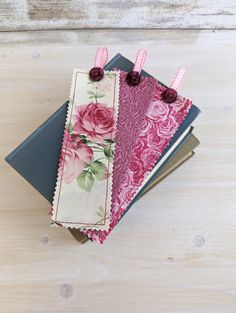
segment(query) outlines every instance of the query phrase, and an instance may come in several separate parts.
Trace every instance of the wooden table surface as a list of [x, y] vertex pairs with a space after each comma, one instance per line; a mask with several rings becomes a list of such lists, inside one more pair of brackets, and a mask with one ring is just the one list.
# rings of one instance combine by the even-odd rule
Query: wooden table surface
[[[0, 171], [0, 313], [33, 313], [38, 312], [67, 313], [71, 312], [96, 313], [236, 313], [236, 307], [236, 31], [126, 31], [122, 30], [112, 31], [67, 31], [0, 33], [0, 145], [1, 158]], [[67, 99], [73, 66], [89, 68], [93, 62], [95, 50], [98, 45], [108, 45], [110, 58], [119, 51], [133, 61], [138, 47], [146, 47], [150, 55], [144, 68], [168, 85], [179, 66], [184, 65], [188, 68], [188, 75], [182, 86], [181, 92], [192, 99], [203, 112], [195, 123], [195, 133], [202, 142], [195, 156], [135, 204], [103, 246], [95, 243], [78, 244], [66, 229], [51, 228], [48, 215], [49, 204], [2, 159], [51, 114]]]
[[192, 1], [180, 0], [167, 0], [163, 1], [147, 0], [143, 1], [137, 0], [111, 0], [107, 1], [101, 0], [81, 0], [77, 1], [67, 0], [56, 0], [56, 5], [54, 0], [0, 0], [0, 30], [8, 31], [17, 30], [34, 30], [57, 29], [73, 29], [96, 28], [141, 28], [182, 29], [236, 29], [236, 9], [235, 0], [196, 0]]

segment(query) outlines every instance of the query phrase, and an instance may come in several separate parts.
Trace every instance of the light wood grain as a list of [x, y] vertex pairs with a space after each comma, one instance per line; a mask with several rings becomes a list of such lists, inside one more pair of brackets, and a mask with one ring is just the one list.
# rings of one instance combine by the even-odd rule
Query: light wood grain
[[[236, 94], [236, 31], [95, 31], [57, 31], [49, 32], [1, 33], [0, 38], [0, 158], [0, 313], [6, 313], [67, 312], [101, 313], [235, 313], [236, 303]], [[201, 141], [195, 156], [135, 204], [103, 246], [90, 242], [80, 246], [67, 230], [50, 228], [47, 212], [49, 205], [37, 192], [3, 161], [4, 156], [18, 144], [67, 99], [73, 66], [91, 67], [96, 47], [101, 44], [101, 37], [108, 46], [110, 57], [119, 51], [129, 58], [134, 59], [138, 47], [146, 47], [150, 55], [144, 68], [167, 84], [171, 81], [176, 70], [181, 65], [185, 65], [189, 71], [181, 89], [182, 93], [192, 99], [204, 111], [195, 124], [195, 132]]]
[[54, 29], [73, 29], [96, 28], [157, 28], [164, 29], [169, 28], [180, 29], [229, 29], [236, 28], [236, 7], [235, 0], [195, 0], [191, 1], [185, 0], [147, 0], [143, 1], [137, 0], [114, 0], [110, 1], [98, 0], [56, 0], [0, 0], [0, 30], [4, 31], [11, 30], [31, 30]]

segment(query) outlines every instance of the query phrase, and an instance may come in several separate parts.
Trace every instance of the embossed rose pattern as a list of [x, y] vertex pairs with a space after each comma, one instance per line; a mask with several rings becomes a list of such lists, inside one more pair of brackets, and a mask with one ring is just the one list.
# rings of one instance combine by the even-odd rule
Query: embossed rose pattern
[[163, 102], [161, 96], [164, 88], [161, 84], [157, 83], [155, 89], [151, 103], [145, 117], [145, 121], [144, 121], [134, 147], [131, 160], [128, 165], [127, 171], [124, 174], [124, 180], [118, 197], [113, 205], [110, 228], [108, 231], [87, 231], [86, 234], [93, 240], [102, 243], [113, 228], [117, 223], [124, 212], [139, 190], [143, 182], [155, 165], [170, 141], [187, 114], [191, 106], [191, 101], [180, 96], [178, 98], [174, 103], [168, 104]]

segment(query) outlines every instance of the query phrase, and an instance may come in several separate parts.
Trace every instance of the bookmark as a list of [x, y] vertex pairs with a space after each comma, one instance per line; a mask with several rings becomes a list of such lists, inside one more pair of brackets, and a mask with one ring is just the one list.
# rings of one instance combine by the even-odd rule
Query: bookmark
[[[137, 54], [136, 61], [134, 68], [130, 73], [120, 71], [120, 86], [119, 109], [117, 124], [116, 141], [116, 147], [114, 159], [113, 178], [112, 198], [111, 221], [113, 223], [113, 218], [117, 213], [116, 201], [121, 191], [121, 187], [124, 182], [128, 164], [132, 157], [132, 152], [134, 148], [135, 142], [141, 127], [145, 122], [145, 115], [152, 99], [156, 80], [151, 77], [139, 77], [147, 54], [145, 50], [139, 50]], [[85, 234], [89, 234], [93, 237], [92, 232], [96, 238], [98, 232], [102, 237], [107, 232], [90, 231], [85, 231]], [[134, 72], [134, 78], [132, 83], [130, 83], [131, 79], [129, 77], [133, 75]]]
[[107, 48], [98, 48], [94, 66], [90, 71], [75, 69], [74, 70], [70, 94], [70, 99], [59, 166], [57, 183], [53, 203], [52, 220], [52, 224], [67, 227], [75, 228], [105, 230], [109, 228], [111, 203], [112, 183], [113, 156], [115, 148], [115, 138], [117, 118], [119, 102], [119, 71], [104, 71], [103, 68], [107, 61]]
[[[134, 70], [128, 73], [120, 70], [120, 86], [119, 109], [116, 138], [116, 149], [114, 159], [113, 181], [112, 198], [113, 204], [119, 193], [123, 179], [126, 171], [128, 162], [132, 157], [132, 151], [141, 126], [145, 123], [145, 114], [148, 108], [153, 95], [156, 80], [151, 77], [140, 77], [135, 83], [129, 84], [127, 81], [130, 74], [135, 73], [140, 74], [147, 54], [145, 50], [138, 50], [136, 58], [136, 62], [134, 66], [135, 72]], [[112, 204], [112, 212], [114, 211]]]
[[[161, 164], [157, 162], [187, 114], [191, 106], [192, 102], [189, 100], [177, 95], [177, 91], [183, 79], [185, 70], [181, 68], [177, 74], [169, 89], [165, 87], [156, 81], [153, 96], [145, 116], [145, 122], [141, 128], [139, 133], [136, 139], [135, 146], [132, 152], [132, 157], [129, 161], [126, 170], [123, 175], [124, 179], [120, 187], [120, 191], [114, 203], [113, 211], [110, 228], [107, 232], [89, 232], [87, 233], [90, 238], [100, 243], [104, 241], [112, 229], [117, 223], [129, 205], [137, 194], [145, 185], [158, 169]], [[170, 94], [176, 94], [177, 98], [172, 97], [171, 102], [169, 95], [167, 101], [163, 94], [165, 91], [171, 89]]]
[[135, 196], [155, 173], [162, 164], [158, 161], [165, 149], [183, 121], [191, 107], [192, 103], [190, 100], [180, 96], [177, 92], [183, 80], [185, 72], [185, 68], [180, 68], [176, 75], [176, 76], [169, 88], [166, 88], [157, 82], [152, 100], [145, 116], [145, 123], [139, 134], [138, 134], [132, 156], [132, 160], [128, 165], [128, 178], [122, 189], [123, 191], [120, 195], [120, 200], [118, 204], [122, 212], [128, 206]]

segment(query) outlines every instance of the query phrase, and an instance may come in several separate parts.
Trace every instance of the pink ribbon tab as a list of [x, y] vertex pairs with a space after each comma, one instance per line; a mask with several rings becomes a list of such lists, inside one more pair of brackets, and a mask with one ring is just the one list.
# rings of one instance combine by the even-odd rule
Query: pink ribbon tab
[[173, 81], [170, 86], [170, 88], [172, 88], [177, 91], [179, 88], [183, 80], [186, 70], [185, 68], [181, 67], [177, 73], [174, 80]]
[[137, 54], [134, 67], [133, 71], [135, 71], [139, 73], [143, 70], [142, 69], [147, 57], [147, 50], [143, 49], [139, 49], [137, 53]]
[[102, 48], [98, 48], [96, 52], [94, 67], [99, 67], [103, 69], [108, 60], [108, 49], [104, 47]]

